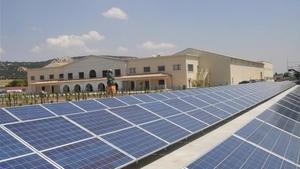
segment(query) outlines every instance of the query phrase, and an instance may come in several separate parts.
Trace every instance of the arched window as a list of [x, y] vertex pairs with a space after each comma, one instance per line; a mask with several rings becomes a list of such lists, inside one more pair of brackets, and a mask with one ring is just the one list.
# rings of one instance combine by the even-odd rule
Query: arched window
[[86, 91], [88, 92], [92, 92], [93, 90], [93, 86], [91, 84], [87, 84], [85, 90]]
[[70, 92], [70, 87], [67, 85], [66, 84], [63, 88], [63, 92], [66, 93]]
[[81, 88], [80, 85], [76, 84], [74, 87], [74, 92], [81, 92]]
[[105, 91], [105, 85], [103, 83], [99, 83], [98, 86], [98, 91]]
[[90, 78], [96, 78], [96, 71], [94, 70], [90, 70], [89, 75]]

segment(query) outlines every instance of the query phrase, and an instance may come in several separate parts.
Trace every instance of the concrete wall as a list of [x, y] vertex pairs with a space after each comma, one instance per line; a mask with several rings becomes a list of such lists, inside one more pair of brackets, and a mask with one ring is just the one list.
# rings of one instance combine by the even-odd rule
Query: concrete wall
[[241, 65], [236, 65], [232, 64], [230, 65], [231, 77], [231, 84], [233, 85], [237, 84], [242, 81], [248, 81], [253, 79], [254, 80], [260, 79], [264, 77], [263, 76], [264, 69], [262, 68], [253, 67]]
[[264, 65], [264, 79], [267, 80], [272, 80], [273, 78], [274, 73], [273, 70], [273, 64], [268, 62], [262, 62]]

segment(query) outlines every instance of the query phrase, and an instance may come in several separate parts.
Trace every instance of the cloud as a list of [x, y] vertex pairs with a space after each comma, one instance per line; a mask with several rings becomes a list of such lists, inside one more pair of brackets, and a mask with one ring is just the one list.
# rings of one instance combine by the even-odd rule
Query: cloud
[[69, 47], [82, 47], [86, 46], [86, 42], [91, 41], [99, 41], [105, 39], [105, 37], [97, 32], [95, 31], [90, 31], [89, 33], [80, 35], [62, 35], [55, 38], [50, 38], [46, 39], [46, 42], [49, 46], [66, 48]]
[[160, 50], [167, 49], [171, 49], [176, 47], [177, 46], [171, 43], [167, 43], [163, 42], [158, 43], [150, 41], [146, 41], [148, 42], [144, 42], [141, 46], [143, 48], [149, 50]]
[[51, 37], [46, 39], [44, 43], [34, 46], [30, 51], [33, 53], [37, 53], [46, 52], [50, 53], [55, 52], [60, 55], [73, 55], [90, 54], [95, 53], [99, 51], [98, 49], [93, 49], [89, 47], [88, 46], [93, 43], [104, 40], [105, 36], [101, 34], [96, 31], [91, 31], [85, 34], [77, 35], [72, 34], [70, 35], [61, 35], [57, 37]]
[[109, 18], [117, 19], [126, 20], [128, 19], [128, 15], [121, 9], [119, 8], [113, 7], [111, 8], [105, 12], [102, 13], [103, 16]]
[[40, 53], [42, 49], [41, 47], [37, 45], [38, 46], [34, 46], [30, 51], [33, 53]]
[[4, 54], [5, 52], [3, 48], [0, 48], [0, 56]]
[[128, 50], [128, 48], [121, 46], [120, 45], [117, 49], [118, 51], [123, 52], [127, 52]]

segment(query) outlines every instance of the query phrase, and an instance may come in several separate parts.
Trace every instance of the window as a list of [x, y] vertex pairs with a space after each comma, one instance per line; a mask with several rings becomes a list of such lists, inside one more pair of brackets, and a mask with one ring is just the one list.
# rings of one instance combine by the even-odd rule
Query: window
[[150, 67], [148, 66], [149, 67], [144, 67], [144, 72], [150, 72]]
[[165, 66], [163, 64], [162, 66], [158, 66], [158, 71], [165, 71]]
[[54, 79], [54, 75], [52, 74], [50, 74], [49, 77], [50, 80]]
[[40, 75], [40, 80], [44, 80], [44, 75]]
[[30, 78], [33, 82], [35, 80], [35, 76], [31, 76], [31, 78]]
[[73, 73], [68, 73], [68, 78], [69, 80], [73, 79]]
[[96, 78], [96, 71], [94, 70], [90, 70], [89, 75], [90, 78]]
[[107, 70], [103, 70], [102, 73], [102, 77], [107, 77]]
[[158, 85], [165, 85], [165, 80], [159, 80], [158, 83]]
[[193, 64], [188, 64], [188, 70], [189, 72], [193, 72]]
[[129, 73], [131, 74], [135, 74], [136, 72], [136, 68], [129, 68]]
[[179, 64], [174, 64], [173, 66], [173, 70], [176, 71], [177, 70], [181, 70], [181, 65]]
[[79, 72], [79, 79], [84, 79], [84, 72]]
[[121, 75], [121, 70], [119, 69], [115, 69], [114, 72], [114, 76], [116, 77], [120, 77]]
[[64, 79], [64, 74], [59, 74], [59, 79]]

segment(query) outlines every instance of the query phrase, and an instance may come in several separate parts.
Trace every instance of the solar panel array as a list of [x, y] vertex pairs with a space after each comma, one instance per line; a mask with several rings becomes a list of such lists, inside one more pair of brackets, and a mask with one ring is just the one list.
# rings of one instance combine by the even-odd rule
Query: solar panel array
[[295, 89], [258, 116], [226, 140], [210, 151], [195, 161], [186, 168], [190, 169], [194, 169], [227, 168], [233, 169], [238, 168], [248, 168], [289, 169], [300, 169], [300, 87]]
[[285, 82], [278, 83], [267, 82], [241, 85], [191, 89], [187, 90], [116, 97], [112, 98], [87, 100], [76, 102], [68, 102], [7, 108], [0, 109], [0, 168], [107, 168], [121, 168], [179, 141], [210, 127], [243, 111], [291, 87], [293, 83]]

